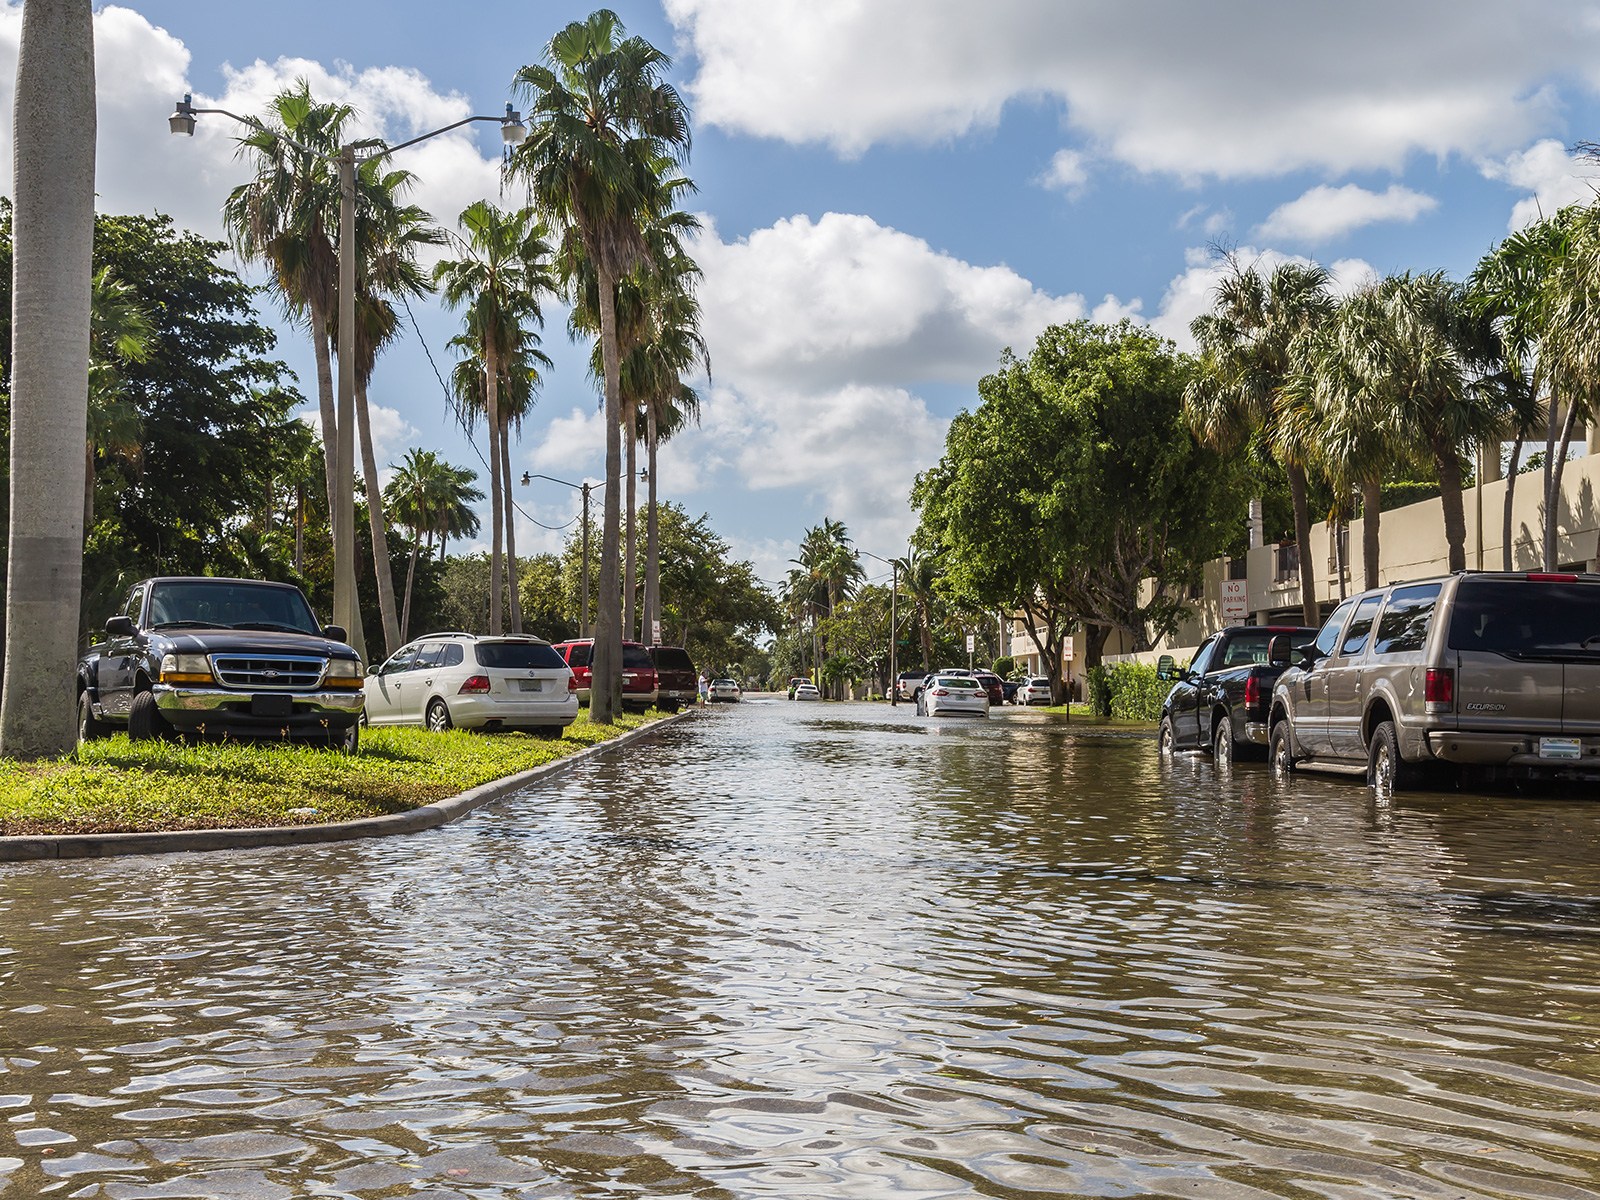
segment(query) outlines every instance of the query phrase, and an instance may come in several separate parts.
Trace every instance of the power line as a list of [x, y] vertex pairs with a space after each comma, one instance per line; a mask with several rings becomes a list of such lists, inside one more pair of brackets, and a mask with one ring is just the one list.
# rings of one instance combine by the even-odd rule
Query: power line
[[[447, 408], [457, 412], [458, 420], [470, 446], [486, 471], [493, 477], [493, 472], [473, 438], [465, 420], [451, 401], [451, 391], [443, 379], [409, 304], [409, 300], [402, 292], [401, 297], [416, 337], [426, 356], [445, 397]], [[551, 531], [565, 530], [576, 524], [580, 518], [576, 516], [562, 525], [548, 525], [534, 518], [516, 502], [513, 496], [508, 494], [504, 499], [523, 517], [538, 527]]]

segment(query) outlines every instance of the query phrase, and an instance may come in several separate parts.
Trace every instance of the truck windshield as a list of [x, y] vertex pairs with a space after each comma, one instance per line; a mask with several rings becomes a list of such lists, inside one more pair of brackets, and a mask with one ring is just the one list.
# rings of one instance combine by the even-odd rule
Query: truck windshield
[[1457, 591], [1449, 629], [1449, 647], [1456, 650], [1496, 652], [1514, 657], [1600, 657], [1600, 585], [1577, 582], [1555, 582], [1496, 579], [1466, 579]]
[[285, 586], [232, 581], [188, 580], [153, 584], [149, 604], [149, 628], [218, 628], [320, 634], [321, 629], [307, 602], [297, 589]]

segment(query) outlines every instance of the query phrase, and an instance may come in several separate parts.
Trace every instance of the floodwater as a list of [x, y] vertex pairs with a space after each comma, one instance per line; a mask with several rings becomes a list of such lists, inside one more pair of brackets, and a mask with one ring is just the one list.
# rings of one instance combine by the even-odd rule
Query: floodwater
[[0, 867], [0, 1197], [740, 1197], [1105, 1196], [1415, 1198], [1600, 1196], [1600, 806], [1580, 800], [1409, 796], [1381, 803], [1358, 781], [1298, 777], [1283, 785], [1248, 763], [1221, 778], [1204, 759], [1161, 765], [1149, 739], [1088, 732], [1032, 712], [941, 724], [875, 705], [798, 705], [779, 700], [724, 707], [438, 831], [366, 843]]

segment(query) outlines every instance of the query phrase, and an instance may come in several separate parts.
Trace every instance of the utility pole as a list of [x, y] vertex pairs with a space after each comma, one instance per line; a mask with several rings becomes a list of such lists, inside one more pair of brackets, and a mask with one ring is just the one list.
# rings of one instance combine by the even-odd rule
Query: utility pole
[[582, 607], [581, 627], [583, 638], [592, 636], [590, 625], [590, 592], [589, 588], [590, 538], [590, 497], [591, 485], [586, 481], [582, 486], [582, 556], [581, 579]]
[[897, 647], [897, 602], [898, 580], [898, 561], [892, 564], [890, 648], [890, 700], [892, 708], [897, 706], [898, 698]]

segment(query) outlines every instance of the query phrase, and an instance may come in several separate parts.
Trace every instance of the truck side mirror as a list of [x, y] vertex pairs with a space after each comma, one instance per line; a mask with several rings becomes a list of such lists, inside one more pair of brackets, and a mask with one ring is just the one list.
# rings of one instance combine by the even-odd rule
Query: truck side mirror
[[1291, 663], [1292, 649], [1288, 636], [1279, 634], [1271, 638], [1268, 647], [1268, 660], [1270, 665], [1287, 667]]
[[346, 629], [340, 626], [334, 625], [323, 626], [322, 635], [329, 640], [342, 643], [348, 643], [348, 635]]
[[135, 627], [132, 619], [124, 615], [116, 615], [111, 617], [106, 621], [105, 630], [109, 637], [132, 637], [135, 633]]
[[1156, 674], [1159, 681], [1171, 681], [1176, 674], [1174, 657], [1170, 655], [1163, 655], [1158, 658]]

